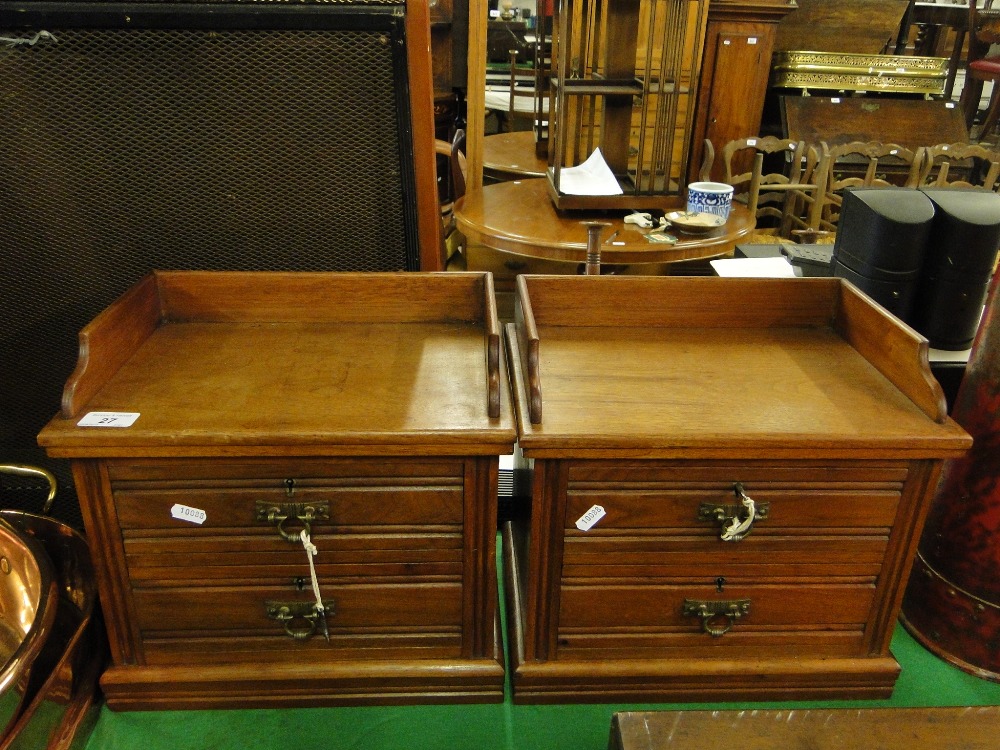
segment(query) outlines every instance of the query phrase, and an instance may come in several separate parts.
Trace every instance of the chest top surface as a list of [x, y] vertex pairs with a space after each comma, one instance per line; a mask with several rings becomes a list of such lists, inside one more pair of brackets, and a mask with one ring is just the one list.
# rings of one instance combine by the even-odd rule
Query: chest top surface
[[[481, 318], [456, 314], [418, 316], [366, 315], [341, 297], [338, 314], [163, 315], [139, 341], [127, 342], [129, 328], [103, 344], [100, 317], [88, 330], [98, 346], [86, 356], [92, 371], [120, 355], [120, 366], [107, 368], [87, 389], [86, 369], [67, 386], [67, 399], [73, 398], [72, 389], [88, 392], [68, 414], [66, 409], [43, 431], [39, 442], [53, 448], [108, 451], [158, 446], [330, 446], [430, 445], [446, 451], [448, 446], [480, 446], [470, 452], [496, 451], [513, 444], [513, 419], [504, 387], [490, 404], [490, 389], [501, 376], [498, 365], [489, 365], [491, 341]], [[78, 427], [79, 416], [93, 411], [139, 413], [139, 418], [128, 429]], [[333, 304], [313, 299], [319, 308]], [[427, 294], [429, 290], [417, 288], [411, 294]]]
[[919, 351], [922, 345], [914, 333], [835, 279], [818, 284], [731, 284], [725, 279], [673, 279], [603, 282], [594, 277], [576, 279], [580, 299], [591, 289], [590, 307], [574, 318], [561, 284], [552, 277], [523, 277], [520, 321], [507, 329], [515, 367], [515, 398], [519, 416], [519, 442], [525, 453], [600, 449], [640, 452], [652, 457], [702, 451], [722, 455], [757, 455], [771, 450], [816, 455], [843, 453], [941, 456], [966, 449], [969, 439], [938, 404], [939, 389]]

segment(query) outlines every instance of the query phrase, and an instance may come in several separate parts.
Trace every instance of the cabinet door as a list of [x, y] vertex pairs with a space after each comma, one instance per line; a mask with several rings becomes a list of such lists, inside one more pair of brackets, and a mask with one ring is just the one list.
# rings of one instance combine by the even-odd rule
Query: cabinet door
[[[709, 25], [699, 101], [699, 112], [695, 132], [689, 176], [696, 179], [703, 152], [703, 142], [706, 137], [714, 144], [717, 156], [727, 141], [758, 134], [767, 87], [775, 33], [775, 24], [760, 23], [720, 22]], [[710, 178], [717, 181], [722, 178], [722, 163], [717, 159]]]

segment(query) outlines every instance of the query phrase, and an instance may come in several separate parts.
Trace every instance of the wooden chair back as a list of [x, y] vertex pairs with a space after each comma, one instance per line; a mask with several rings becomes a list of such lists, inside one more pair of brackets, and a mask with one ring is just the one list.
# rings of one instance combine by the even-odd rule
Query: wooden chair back
[[822, 229], [835, 229], [839, 216], [843, 190], [849, 187], [891, 187], [895, 186], [916, 188], [920, 181], [920, 161], [923, 155], [923, 148], [912, 150], [893, 143], [855, 141], [829, 147], [829, 162], [828, 181], [822, 218], [820, 223]]
[[[820, 159], [816, 148], [807, 148], [804, 142], [767, 136], [738, 139], [728, 142], [722, 150], [723, 181], [734, 186], [734, 200], [744, 202], [759, 222], [774, 224], [780, 236], [787, 237], [793, 226], [802, 226], [801, 213], [804, 206], [819, 205], [826, 181], [815, 182]], [[819, 207], [815, 213], [815, 221], [819, 220]]]
[[1000, 152], [977, 144], [956, 143], [952, 144], [939, 144], [924, 148], [921, 161], [920, 186], [949, 187], [976, 187], [995, 191], [1000, 185]]

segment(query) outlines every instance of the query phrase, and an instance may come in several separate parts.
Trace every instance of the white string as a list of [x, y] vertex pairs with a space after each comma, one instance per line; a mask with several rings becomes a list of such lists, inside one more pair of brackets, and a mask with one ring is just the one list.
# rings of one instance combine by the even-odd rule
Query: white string
[[318, 579], [315, 568], [313, 557], [318, 554], [318, 548], [311, 542], [310, 537], [306, 530], [303, 528], [300, 532], [300, 538], [306, 551], [311, 577], [312, 587], [316, 600], [316, 608], [320, 617], [323, 617], [325, 609], [321, 597]]
[[55, 36], [47, 31], [43, 30], [36, 33], [33, 37], [27, 38], [20, 38], [0, 37], [0, 43], [4, 43], [11, 47], [22, 45], [33, 46], [41, 40], [58, 42]]

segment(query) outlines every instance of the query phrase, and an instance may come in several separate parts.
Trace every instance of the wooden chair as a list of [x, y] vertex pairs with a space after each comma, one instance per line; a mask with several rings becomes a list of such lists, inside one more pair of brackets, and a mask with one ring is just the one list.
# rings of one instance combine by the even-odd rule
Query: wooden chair
[[968, 50], [966, 65], [966, 76], [960, 102], [967, 126], [971, 128], [977, 114], [984, 84], [990, 81], [993, 85], [990, 100], [979, 133], [980, 138], [991, 132], [1000, 118], [1000, 55], [989, 56], [990, 45], [1000, 40], [1000, 9], [993, 9], [993, 0], [969, 1]]
[[446, 267], [452, 267], [457, 260], [462, 258], [467, 238], [457, 229], [454, 217], [454, 203], [464, 196], [466, 191], [466, 176], [467, 172], [465, 151], [466, 145], [466, 131], [460, 128], [455, 131], [451, 143], [444, 142], [445, 148], [439, 148], [439, 153], [446, 150], [447, 160], [448, 195], [446, 200], [442, 200], [442, 240]]
[[[1000, 152], [978, 145], [963, 143], [953, 144], [939, 144], [924, 148], [921, 162], [920, 185], [939, 187], [977, 187], [995, 191], [1000, 185]], [[960, 167], [959, 171], [954, 171], [952, 167]]]
[[855, 141], [828, 147], [828, 181], [820, 225], [821, 229], [832, 230], [836, 227], [844, 189], [850, 187], [889, 187], [896, 186], [916, 188], [920, 180], [920, 160], [923, 154], [921, 149], [911, 150], [897, 144], [889, 143]]
[[[806, 148], [804, 142], [767, 136], [746, 138], [731, 141], [722, 148], [723, 181], [734, 186], [734, 200], [744, 203], [762, 226], [772, 225], [776, 227], [778, 236], [789, 237], [793, 227], [819, 229], [825, 183], [826, 161], [820, 159], [815, 148]], [[806, 205], [806, 218], [801, 216]], [[702, 173], [707, 173], [703, 162]]]

